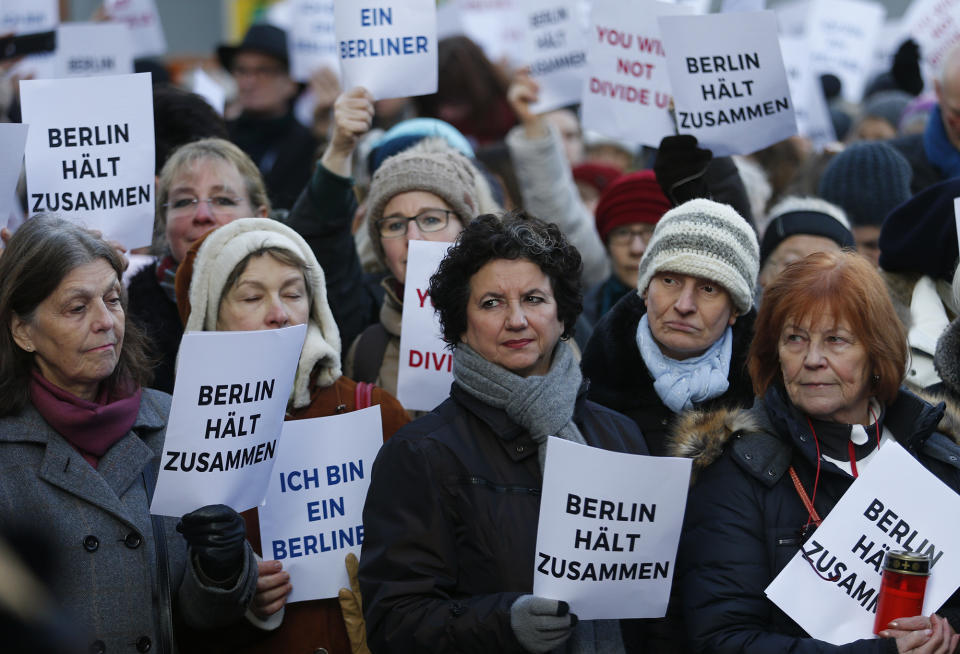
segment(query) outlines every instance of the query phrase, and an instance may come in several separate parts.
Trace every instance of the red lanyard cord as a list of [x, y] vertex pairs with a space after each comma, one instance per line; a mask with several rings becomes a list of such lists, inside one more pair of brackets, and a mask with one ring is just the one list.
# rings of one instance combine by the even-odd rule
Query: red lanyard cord
[[[854, 478], [858, 478], [858, 471], [856, 463], [855, 448], [853, 441], [852, 440], [848, 442], [848, 453], [850, 460], [852, 474]], [[871, 407], [870, 410], [870, 418], [874, 421], [875, 425], [877, 444], [878, 450], [880, 446], [880, 430], [879, 423], [874, 414]]]

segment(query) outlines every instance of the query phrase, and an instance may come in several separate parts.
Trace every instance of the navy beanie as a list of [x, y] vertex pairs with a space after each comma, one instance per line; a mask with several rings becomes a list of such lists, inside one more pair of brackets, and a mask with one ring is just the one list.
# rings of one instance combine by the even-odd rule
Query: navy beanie
[[919, 273], [947, 281], [952, 280], [958, 257], [958, 247], [956, 223], [954, 213], [954, 198], [960, 197], [960, 178], [955, 178], [928, 187], [892, 211], [884, 222], [880, 232], [879, 245], [881, 252], [879, 260], [880, 267], [886, 271]]
[[912, 172], [910, 164], [896, 149], [885, 143], [877, 141], [871, 141], [852, 144], [832, 159], [822, 174], [818, 187], [818, 196], [841, 207], [855, 226], [880, 225], [891, 211], [911, 197], [910, 187]]
[[815, 198], [799, 198], [789, 197], [771, 209], [771, 215], [760, 245], [760, 261], [762, 265], [777, 247], [786, 239], [795, 235], [806, 235], [827, 237], [837, 243], [841, 247], [855, 247], [854, 237], [847, 225], [830, 212], [842, 215], [841, 211], [835, 207], [829, 207], [826, 202]]

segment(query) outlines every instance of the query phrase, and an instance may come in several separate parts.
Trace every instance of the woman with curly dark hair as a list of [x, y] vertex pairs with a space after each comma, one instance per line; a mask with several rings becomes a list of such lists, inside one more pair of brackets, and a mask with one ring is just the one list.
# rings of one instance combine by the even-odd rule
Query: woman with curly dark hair
[[440, 318], [444, 340], [454, 349], [454, 381], [449, 398], [430, 413], [399, 430], [384, 446], [374, 465], [363, 519], [365, 531], [360, 577], [371, 649], [380, 652], [462, 651], [547, 652], [570, 640], [570, 651], [622, 652], [624, 648], [618, 621], [577, 622], [565, 603], [531, 595], [542, 473], [548, 435], [614, 451], [648, 453], [642, 436], [632, 420], [587, 401], [580, 371], [567, 342], [581, 308], [580, 256], [556, 227], [516, 210], [502, 217], [484, 214], [467, 225], [431, 280], [430, 295]]

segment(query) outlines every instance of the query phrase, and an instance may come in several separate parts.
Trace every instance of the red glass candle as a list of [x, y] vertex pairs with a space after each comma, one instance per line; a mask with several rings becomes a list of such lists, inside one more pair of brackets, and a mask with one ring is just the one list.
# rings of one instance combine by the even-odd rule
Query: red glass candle
[[904, 551], [891, 551], [886, 553], [874, 627], [874, 634], [888, 628], [889, 622], [898, 618], [922, 615], [925, 588], [929, 574], [930, 562], [928, 556]]

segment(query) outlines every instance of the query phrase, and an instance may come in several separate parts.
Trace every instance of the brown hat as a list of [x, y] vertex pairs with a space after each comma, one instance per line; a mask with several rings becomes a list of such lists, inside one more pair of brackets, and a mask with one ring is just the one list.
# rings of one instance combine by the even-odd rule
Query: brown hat
[[394, 196], [405, 192], [416, 191], [429, 192], [441, 198], [458, 216], [464, 225], [475, 217], [478, 205], [476, 194], [476, 170], [469, 160], [440, 138], [429, 138], [408, 149], [385, 160], [373, 177], [367, 201], [366, 217], [368, 233], [381, 263], [386, 262], [377, 223], [383, 216], [384, 208]]

